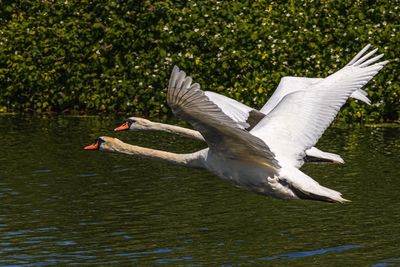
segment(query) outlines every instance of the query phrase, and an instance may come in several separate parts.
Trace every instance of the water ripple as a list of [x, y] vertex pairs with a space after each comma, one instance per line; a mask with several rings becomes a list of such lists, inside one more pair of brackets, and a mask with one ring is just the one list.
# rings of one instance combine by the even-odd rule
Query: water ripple
[[318, 255], [324, 254], [330, 252], [341, 252], [346, 250], [359, 248], [363, 248], [366, 246], [348, 245], [345, 245], [341, 246], [326, 248], [315, 250], [308, 251], [294, 252], [286, 253], [274, 256], [259, 258], [256, 260], [267, 261], [268, 261], [280, 259], [292, 259], [308, 257]]
[[371, 267], [378, 267], [395, 266], [393, 265], [397, 266], [399, 263], [400, 265], [400, 258], [388, 258], [390, 259], [381, 260], [377, 263], [371, 265]]

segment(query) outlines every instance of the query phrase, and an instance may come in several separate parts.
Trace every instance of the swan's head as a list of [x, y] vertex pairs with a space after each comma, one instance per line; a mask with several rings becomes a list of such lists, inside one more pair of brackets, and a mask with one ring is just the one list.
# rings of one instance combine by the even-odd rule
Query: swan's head
[[104, 136], [101, 136], [96, 139], [93, 144], [89, 145], [84, 147], [85, 150], [91, 150], [110, 151], [114, 151], [114, 150], [119, 147], [117, 146], [123, 143], [122, 141], [116, 138]]
[[146, 119], [141, 118], [137, 117], [130, 117], [123, 122], [123, 124], [118, 127], [114, 129], [114, 131], [131, 130], [149, 130], [153, 124], [152, 122]]

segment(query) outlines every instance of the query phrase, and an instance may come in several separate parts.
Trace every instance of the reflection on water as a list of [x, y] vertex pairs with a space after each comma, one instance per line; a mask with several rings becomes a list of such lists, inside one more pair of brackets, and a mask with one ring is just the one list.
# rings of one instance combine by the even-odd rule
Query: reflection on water
[[346, 161], [346, 165], [306, 165], [303, 170], [324, 185], [340, 191], [353, 202], [343, 205], [298, 201], [282, 201], [256, 195], [236, 188], [205, 171], [184, 168], [123, 155], [89, 152], [82, 149], [99, 135], [115, 136], [130, 143], [177, 152], [193, 151], [205, 147], [202, 143], [163, 133], [116, 132], [112, 131], [122, 118], [94, 117], [52, 117], [48, 118], [4, 116], [0, 118], [2, 146], [0, 161], [0, 265], [40, 266], [77, 265], [134, 265], [235, 266], [240, 265], [279, 266], [395, 266], [400, 264], [400, 239], [399, 172], [400, 128], [332, 127], [322, 138], [318, 147], [328, 151], [340, 153]]

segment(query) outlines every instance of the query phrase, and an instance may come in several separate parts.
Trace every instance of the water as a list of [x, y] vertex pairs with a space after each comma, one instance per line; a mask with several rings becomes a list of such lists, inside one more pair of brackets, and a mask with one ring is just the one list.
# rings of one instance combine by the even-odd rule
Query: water
[[344, 205], [302, 201], [282, 201], [256, 195], [234, 187], [205, 171], [185, 168], [128, 156], [82, 150], [99, 135], [114, 136], [130, 143], [177, 152], [187, 152], [202, 148], [204, 144], [168, 134], [154, 133], [112, 132], [122, 118], [96, 117], [50, 117], [46, 118], [11, 116], [1, 116], [0, 121], [1, 152], [0, 163], [0, 266], [81, 266], [94, 265], [133, 266], [368, 266], [400, 266], [400, 160], [400, 128], [331, 127], [317, 146], [322, 149], [342, 154], [346, 165], [306, 165], [303, 170], [322, 184], [340, 191], [353, 202]]

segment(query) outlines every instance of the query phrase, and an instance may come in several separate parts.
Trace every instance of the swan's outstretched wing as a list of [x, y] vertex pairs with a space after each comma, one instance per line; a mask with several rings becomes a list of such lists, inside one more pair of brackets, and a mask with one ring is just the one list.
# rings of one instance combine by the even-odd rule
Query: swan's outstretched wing
[[[291, 93], [302, 90], [306, 90], [315, 84], [324, 80], [324, 78], [317, 78], [297, 77], [287, 76], [282, 78], [278, 86], [272, 95], [258, 113], [256, 110], [226, 96], [213, 92], [205, 91], [206, 96], [219, 107], [222, 111], [236, 122], [238, 122], [240, 126], [248, 130], [251, 129], [264, 117], [263, 114], [267, 114], [275, 108], [285, 96]], [[350, 97], [369, 104], [372, 102], [368, 99], [366, 92], [360, 88], [350, 95]], [[371, 46], [367, 45], [347, 64], [350, 65], [360, 58]]]
[[265, 143], [245, 130], [241, 129], [232, 119], [222, 112], [220, 108], [209, 99], [200, 88], [199, 83], [192, 84], [192, 79], [185, 72], [181, 71], [175, 66], [173, 69], [169, 82], [167, 94], [167, 99], [168, 103], [175, 115], [187, 121], [192, 124], [194, 128], [202, 134], [210, 149], [215, 153], [222, 154], [228, 158], [246, 160], [262, 164], [268, 165], [276, 170], [279, 166], [273, 154]]
[[285, 96], [291, 93], [302, 90], [306, 90], [310, 87], [315, 83], [323, 80], [323, 78], [315, 78], [297, 77], [287, 76], [281, 78], [280, 82], [274, 92], [268, 100], [260, 110], [261, 113], [267, 114], [271, 112], [281, 101]]
[[204, 91], [205, 95], [215, 104], [228, 116], [233, 120], [238, 123], [240, 127], [249, 131], [266, 115], [259, 111], [226, 96], [214, 92], [208, 91]]
[[[260, 112], [267, 114], [273, 110], [280, 102], [285, 96], [291, 93], [302, 90], [306, 90], [311, 87], [315, 84], [320, 82], [324, 80], [324, 78], [317, 78], [297, 77], [287, 76], [282, 78], [276, 89], [273, 94], [261, 109]], [[350, 94], [350, 97], [361, 101], [369, 105], [371, 102], [367, 96], [367, 92], [366, 92], [360, 88]], [[349, 62], [347, 66], [351, 65], [357, 61], [370, 47], [369, 43]]]
[[239, 124], [243, 129], [248, 128], [250, 124], [246, 123], [249, 114], [253, 109], [233, 99], [217, 93], [209, 91], [206, 91], [203, 93], [227, 115], [233, 120]]
[[[287, 76], [282, 78], [277, 88], [269, 99], [259, 112], [256, 110], [226, 96], [213, 92], [205, 91], [205, 95], [213, 102], [227, 115], [240, 125], [239, 126], [249, 130], [253, 128], [263, 117], [274, 109], [286, 95], [297, 91], [309, 89], [315, 84], [324, 80], [324, 78], [317, 78], [297, 77]], [[372, 102], [368, 99], [366, 92], [360, 88], [352, 93], [350, 96], [351, 97], [366, 103], [369, 104]], [[369, 49], [370, 45], [365, 46], [349, 63], [353, 63], [358, 59]]]
[[275, 154], [280, 163], [284, 162], [293, 166], [299, 166], [303, 163], [304, 151], [314, 146], [323, 133], [336, 116], [338, 111], [352, 93], [358, 90], [370, 80], [388, 61], [383, 61], [376, 63], [383, 55], [379, 55], [372, 58], [370, 57], [377, 51], [374, 50], [365, 55], [365, 48], [360, 55], [359, 53], [350, 63], [340, 70], [321, 81], [314, 84], [306, 90], [302, 90], [291, 93], [285, 96], [280, 102], [250, 133], [261, 138], [271, 149]]

